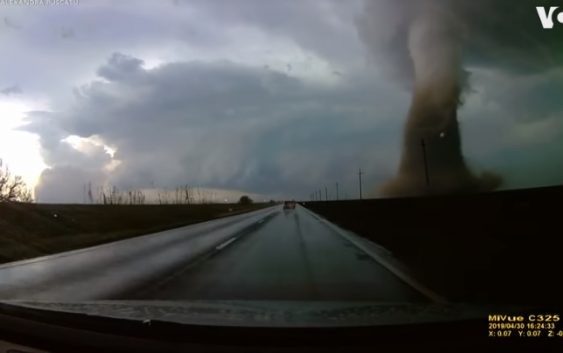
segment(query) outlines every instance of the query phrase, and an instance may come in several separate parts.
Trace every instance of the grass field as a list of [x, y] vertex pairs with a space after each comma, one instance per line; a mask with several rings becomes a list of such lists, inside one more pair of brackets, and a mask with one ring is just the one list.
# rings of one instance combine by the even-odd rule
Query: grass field
[[456, 301], [468, 301], [510, 303], [560, 303], [563, 293], [560, 283], [563, 268], [562, 221], [563, 187], [544, 188], [482, 194], [435, 197], [324, 202], [306, 202], [305, 206], [335, 223], [382, 245], [391, 251], [414, 271], [420, 280], [436, 291]]
[[268, 206], [268, 204], [243, 205], [235, 204], [181, 205], [76, 205], [0, 203], [0, 263], [8, 262], [86, 247], [158, 231], [182, 226], [217, 218], [247, 212]]

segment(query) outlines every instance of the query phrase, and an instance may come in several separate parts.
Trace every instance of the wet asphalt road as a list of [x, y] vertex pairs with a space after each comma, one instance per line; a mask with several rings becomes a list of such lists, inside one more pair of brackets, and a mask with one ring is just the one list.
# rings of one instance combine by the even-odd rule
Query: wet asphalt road
[[402, 302], [415, 302], [428, 301], [419, 292], [407, 285], [368, 255], [321, 222], [301, 206], [294, 210], [281, 210], [260, 224], [241, 234], [235, 240], [216, 252], [182, 268], [152, 284], [128, 294], [119, 299], [198, 300], [302, 300]]

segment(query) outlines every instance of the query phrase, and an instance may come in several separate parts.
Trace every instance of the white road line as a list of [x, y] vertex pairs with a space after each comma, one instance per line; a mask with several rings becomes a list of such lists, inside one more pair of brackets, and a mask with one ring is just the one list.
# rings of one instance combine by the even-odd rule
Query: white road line
[[[215, 248], [216, 251], [220, 251], [222, 250], [238, 239], [239, 239], [239, 236], [236, 236], [231, 238], [217, 246]], [[257, 224], [263, 224], [266, 220], [266, 219], [269, 215], [265, 217], [260, 219], [255, 223]]]
[[393, 265], [378, 254], [353, 238], [344, 230], [323, 218], [322, 216], [318, 215], [305, 207], [301, 207], [309, 213], [345, 239], [364, 252], [404, 282], [418, 291], [433, 301], [442, 304], [446, 304], [448, 300], [434, 292], [410, 276]]
[[226, 241], [216, 247], [215, 246], [215, 250], [220, 251], [222, 250], [238, 239], [238, 237], [233, 237]]

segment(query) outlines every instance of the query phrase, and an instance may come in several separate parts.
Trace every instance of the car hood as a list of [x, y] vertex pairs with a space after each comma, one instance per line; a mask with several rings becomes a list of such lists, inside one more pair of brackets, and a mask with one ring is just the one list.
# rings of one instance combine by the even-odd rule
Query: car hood
[[[328, 302], [268, 301], [122, 301], [66, 302], [21, 301], [13, 300], [2, 303], [30, 309], [44, 310], [139, 321], [149, 324], [153, 321], [159, 321], [193, 325], [252, 327], [343, 327], [399, 325], [450, 322], [486, 318], [489, 313], [500, 311], [498, 306], [493, 307], [464, 304], [429, 304]], [[519, 308], [503, 308], [502, 312], [516, 312]]]

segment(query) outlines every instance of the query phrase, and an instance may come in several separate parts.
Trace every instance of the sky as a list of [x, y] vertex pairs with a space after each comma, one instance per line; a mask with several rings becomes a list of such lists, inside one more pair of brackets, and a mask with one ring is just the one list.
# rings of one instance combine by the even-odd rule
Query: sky
[[[122, 189], [173, 188], [182, 184], [222, 191], [228, 196], [250, 193], [256, 197], [308, 199], [313, 191], [327, 189], [331, 198], [335, 197], [335, 184], [339, 183], [340, 197], [358, 198], [358, 168], [362, 168], [364, 191], [372, 197], [379, 197], [379, 188], [396, 173], [401, 154], [403, 128], [411, 99], [409, 75], [401, 29], [413, 0], [293, 0], [279, 1], [245, 0], [106, 1], [82, 0], [66, 5], [31, 6], [0, 3], [0, 158], [33, 187], [38, 202], [83, 202], [85, 184], [114, 185]], [[506, 0], [480, 1], [452, 1], [447, 6], [465, 32], [463, 58], [469, 79], [459, 114], [465, 158], [473, 171], [493, 171], [503, 177], [505, 189], [561, 184], [563, 180], [563, 100], [563, 62], [556, 47], [563, 35], [558, 27], [544, 32], [532, 1], [516, 5]]]

